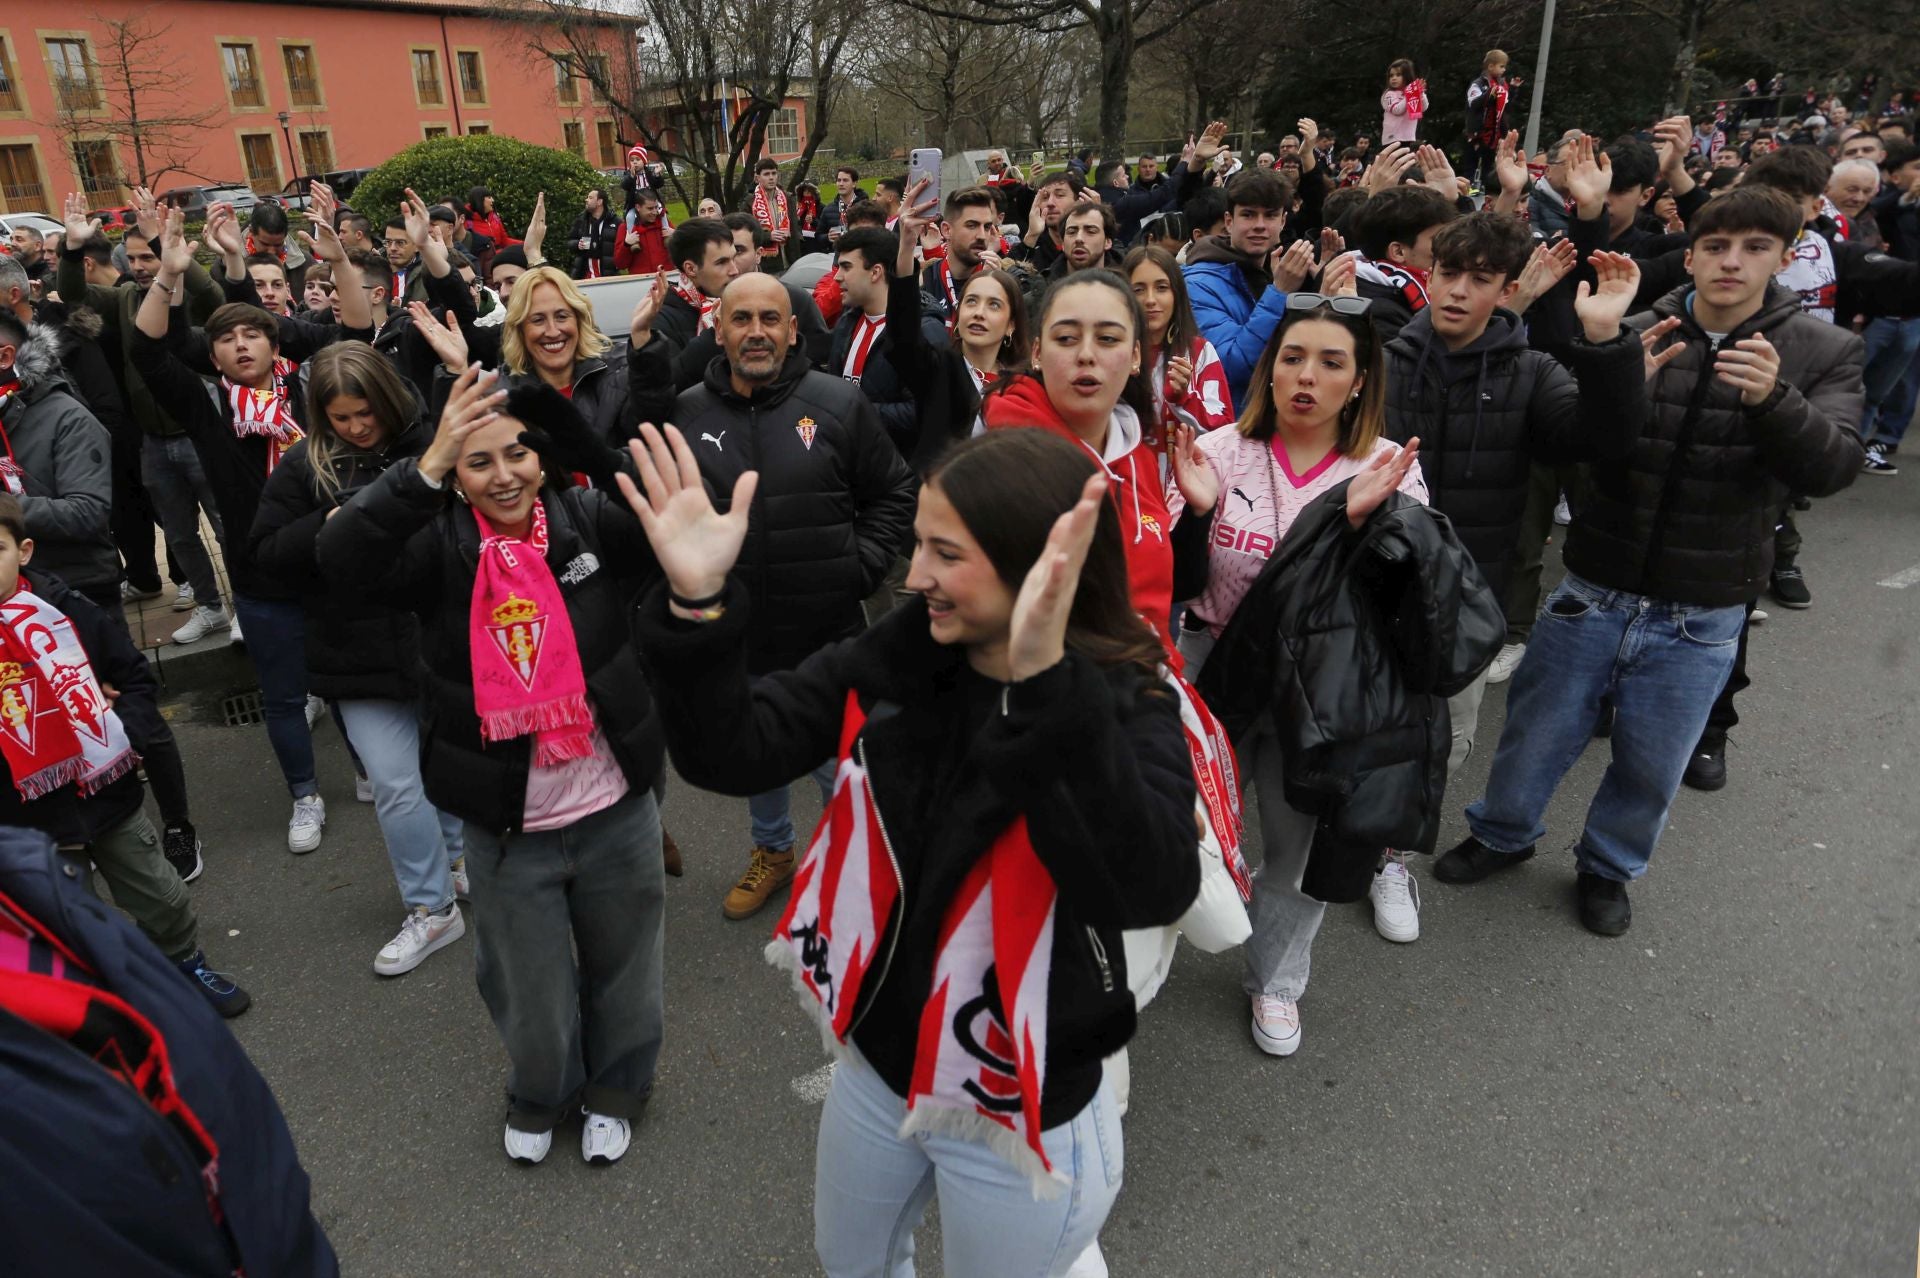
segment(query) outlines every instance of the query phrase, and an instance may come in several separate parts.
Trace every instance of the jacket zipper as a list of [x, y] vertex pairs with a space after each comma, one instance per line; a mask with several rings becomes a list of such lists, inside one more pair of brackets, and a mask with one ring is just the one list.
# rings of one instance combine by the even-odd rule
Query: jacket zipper
[[1103, 992], [1112, 993], [1114, 989], [1114, 984], [1111, 967], [1105, 947], [1091, 924], [1084, 925], [1101, 977]]
[[[1674, 438], [1672, 454], [1668, 464], [1650, 528], [1646, 551], [1635, 588], [1636, 592], [1644, 594], [1656, 560], [1662, 549], [1678, 486], [1678, 468], [1684, 461], [1699, 420], [1705, 410], [1705, 402], [1713, 380], [1710, 366], [1716, 348], [1708, 339], [1703, 374], [1696, 381], [1680, 426]], [[1735, 334], [1729, 334], [1725, 342], [1735, 341]], [[1658, 403], [1650, 400], [1649, 411]]]
[[[868, 988], [877, 991], [887, 975], [897, 946], [900, 928], [904, 925], [905, 900], [904, 879], [899, 862], [880, 812], [880, 807], [876, 797], [872, 803], [874, 818], [895, 877], [897, 889], [895, 909], [890, 918], [890, 934], [886, 952], [876, 978], [870, 977], [861, 983]], [[872, 1006], [872, 998], [868, 997], [864, 1008], [859, 1009], [847, 1028], [846, 1037], [850, 1039]], [[863, 732], [856, 744], [856, 753], [863, 772], [868, 772]]]

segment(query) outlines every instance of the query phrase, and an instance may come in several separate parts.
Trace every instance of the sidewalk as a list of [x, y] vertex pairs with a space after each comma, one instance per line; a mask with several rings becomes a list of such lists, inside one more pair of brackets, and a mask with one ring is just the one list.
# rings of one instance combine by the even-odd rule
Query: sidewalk
[[[228, 624], [189, 644], [174, 644], [171, 636], [189, 621], [193, 610], [173, 611], [178, 587], [165, 576], [166, 548], [156, 527], [156, 557], [162, 568], [162, 593], [153, 599], [127, 601], [123, 607], [126, 623], [135, 645], [146, 653], [162, 688], [162, 699], [174, 697], [187, 690], [221, 688], [236, 691], [253, 687], [254, 675], [241, 647], [233, 644]], [[222, 592], [221, 601], [230, 621], [232, 617], [230, 587], [224, 565], [224, 550], [203, 517], [200, 536], [211, 551], [216, 578]]]

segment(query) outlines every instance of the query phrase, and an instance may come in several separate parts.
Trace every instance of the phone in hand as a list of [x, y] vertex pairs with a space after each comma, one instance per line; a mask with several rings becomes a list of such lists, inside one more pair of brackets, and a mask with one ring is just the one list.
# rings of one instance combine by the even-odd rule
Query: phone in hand
[[919, 201], [933, 200], [934, 216], [938, 217], [942, 196], [941, 181], [942, 151], [937, 148], [915, 148], [910, 152], [908, 160], [907, 186], [910, 193], [917, 183], [924, 179], [930, 184], [919, 196]]

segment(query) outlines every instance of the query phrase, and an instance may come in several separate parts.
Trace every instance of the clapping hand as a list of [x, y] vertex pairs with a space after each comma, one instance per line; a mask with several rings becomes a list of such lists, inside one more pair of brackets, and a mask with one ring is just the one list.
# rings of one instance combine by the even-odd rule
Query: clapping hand
[[101, 220], [89, 218], [85, 198], [80, 192], [69, 193], [64, 202], [64, 223], [66, 248], [72, 252], [78, 252], [94, 234], [101, 230]]
[[640, 437], [628, 444], [641, 484], [623, 472], [616, 476], [617, 485], [642, 526], [673, 593], [684, 599], [706, 599], [720, 593], [743, 545], [758, 479], [757, 471], [744, 471], [735, 482], [729, 512], [718, 514], [701, 481], [698, 465], [680, 431], [670, 424], [662, 430], [647, 422], [639, 426]]
[[1357, 270], [1359, 253], [1340, 253], [1328, 260], [1321, 273], [1320, 290], [1325, 296], [1357, 296]]
[[1437, 147], [1427, 144], [1420, 147], [1417, 153], [1417, 161], [1422, 173], [1424, 184], [1441, 194], [1451, 202], [1458, 198], [1457, 180], [1450, 162], [1443, 151]]
[[1495, 170], [1497, 181], [1503, 193], [1516, 195], [1526, 187], [1528, 173], [1527, 166], [1519, 148], [1520, 136], [1518, 131], [1510, 131], [1500, 140], [1496, 149]]
[[498, 387], [498, 372], [482, 369], [476, 364], [464, 369], [456, 380], [442, 413], [435, 435], [418, 463], [420, 474], [434, 483], [441, 483], [454, 468], [470, 435], [499, 418], [498, 409], [506, 398], [506, 391]]
[[1043, 551], [1031, 567], [1016, 597], [1009, 625], [1008, 656], [1010, 682], [1020, 682], [1050, 669], [1064, 658], [1064, 640], [1070, 611], [1107, 487], [1105, 474], [1097, 473], [1088, 477], [1076, 505], [1056, 519]]
[[1166, 393], [1171, 400], [1185, 397], [1191, 382], [1193, 367], [1191, 359], [1184, 355], [1175, 355], [1167, 360], [1165, 375]]
[[1631, 306], [1639, 284], [1640, 270], [1632, 258], [1624, 254], [1601, 251], [1591, 254], [1588, 260], [1595, 272], [1595, 284], [1582, 280], [1577, 287], [1574, 308], [1588, 341], [1597, 344], [1614, 340], [1621, 332], [1621, 323]]
[[1346, 507], [1350, 525], [1360, 528], [1371, 515], [1402, 482], [1417, 459], [1419, 437], [1414, 437], [1395, 453], [1377, 455], [1367, 467], [1350, 481], [1347, 492]]
[[161, 228], [161, 219], [158, 200], [151, 190], [142, 186], [133, 188], [133, 196], [136, 213], [136, 229], [150, 244], [156, 242]]
[[346, 248], [329, 222], [316, 219], [311, 222], [311, 230], [297, 233], [298, 240], [305, 245], [312, 256], [321, 261], [328, 263], [336, 268], [347, 260]]
[[334, 192], [329, 185], [316, 179], [309, 184], [307, 214], [310, 221], [317, 223], [324, 223], [329, 226], [333, 225], [338, 205]]
[[1742, 403], [1750, 408], [1759, 406], [1772, 395], [1777, 384], [1780, 365], [1779, 353], [1762, 333], [1728, 345], [1723, 343], [1715, 354], [1715, 373], [1718, 379], [1740, 389]]
[[1686, 347], [1685, 341], [1675, 342], [1662, 349], [1656, 350], [1662, 340], [1681, 327], [1682, 321], [1677, 317], [1668, 317], [1650, 326], [1639, 335], [1643, 351], [1646, 381], [1652, 381], [1661, 369], [1674, 360]]
[[1509, 304], [1515, 314], [1522, 314], [1536, 301], [1554, 288], [1572, 271], [1577, 261], [1577, 249], [1572, 240], [1563, 236], [1550, 245], [1542, 244], [1535, 247], [1519, 277], [1518, 287]]
[[1272, 274], [1274, 286], [1284, 293], [1297, 291], [1316, 266], [1312, 241], [1301, 239], [1286, 249], [1275, 248], [1269, 256], [1269, 266]]
[[1199, 447], [1196, 432], [1183, 421], [1171, 427], [1168, 449], [1173, 478], [1183, 498], [1196, 516], [1203, 516], [1213, 509], [1218, 499], [1220, 488], [1219, 478], [1209, 460]]
[[1222, 149], [1228, 126], [1225, 121], [1215, 120], [1208, 124], [1194, 143], [1192, 157], [1194, 163], [1204, 165], [1212, 162]]
[[413, 321], [414, 327], [449, 371], [457, 376], [466, 369], [469, 352], [464, 334], [450, 310], [444, 325], [423, 301], [413, 301], [406, 308]]
[[1610, 189], [1612, 178], [1611, 159], [1604, 151], [1597, 149], [1593, 137], [1582, 135], [1568, 150], [1567, 182], [1569, 195], [1575, 203], [1577, 216], [1584, 220], [1590, 220], [1604, 211], [1604, 200]]
[[669, 290], [664, 266], [656, 271], [651, 288], [636, 306], [632, 316], [629, 335], [631, 349], [637, 351], [645, 347], [652, 338], [651, 328], [665, 303]]
[[1369, 195], [1388, 189], [1400, 183], [1403, 177], [1415, 164], [1417, 157], [1416, 153], [1399, 142], [1387, 144], [1372, 165], [1368, 167], [1362, 185]]
[[243, 239], [233, 207], [230, 203], [218, 202], [209, 207], [203, 229], [205, 240], [224, 259], [230, 280], [245, 276]]
[[184, 213], [177, 208], [170, 211], [163, 228], [160, 241], [161, 249], [159, 254], [162, 271], [177, 279], [193, 265], [194, 255], [199, 247], [199, 242], [188, 242], [184, 235]]

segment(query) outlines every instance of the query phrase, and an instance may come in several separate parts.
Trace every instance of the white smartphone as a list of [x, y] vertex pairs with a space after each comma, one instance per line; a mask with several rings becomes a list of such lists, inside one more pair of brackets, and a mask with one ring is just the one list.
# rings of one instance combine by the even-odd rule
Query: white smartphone
[[938, 217], [943, 194], [941, 184], [942, 151], [937, 148], [915, 148], [909, 153], [907, 184], [909, 193], [920, 180], [928, 180], [929, 185], [920, 197], [920, 201], [933, 200], [933, 216]]

